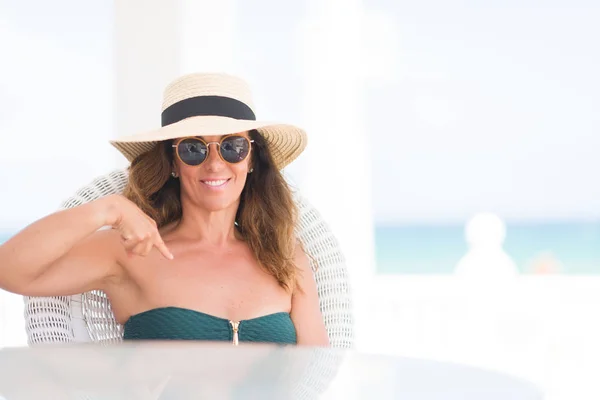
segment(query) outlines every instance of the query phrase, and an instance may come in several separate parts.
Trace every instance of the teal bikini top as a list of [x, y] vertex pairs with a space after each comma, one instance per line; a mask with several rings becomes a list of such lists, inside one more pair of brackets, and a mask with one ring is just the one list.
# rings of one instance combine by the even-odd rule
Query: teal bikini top
[[229, 341], [235, 344], [239, 342], [260, 342], [286, 344], [297, 344], [296, 330], [289, 313], [283, 312], [270, 314], [256, 318], [236, 322], [197, 311], [178, 307], [162, 307], [135, 314], [128, 319], [124, 326], [123, 340], [194, 340], [217, 341]]

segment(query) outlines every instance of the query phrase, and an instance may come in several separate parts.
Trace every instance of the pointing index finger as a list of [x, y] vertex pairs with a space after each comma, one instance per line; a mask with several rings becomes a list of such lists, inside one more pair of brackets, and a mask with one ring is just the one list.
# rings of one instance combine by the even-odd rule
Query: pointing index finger
[[165, 244], [160, 236], [157, 236], [155, 243], [155, 246], [166, 259], [172, 260], [174, 257]]

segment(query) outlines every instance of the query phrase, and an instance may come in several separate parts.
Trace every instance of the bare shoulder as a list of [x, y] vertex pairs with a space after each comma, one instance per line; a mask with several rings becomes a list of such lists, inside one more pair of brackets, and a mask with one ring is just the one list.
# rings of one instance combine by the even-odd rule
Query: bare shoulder
[[313, 274], [313, 270], [311, 265], [310, 258], [303, 246], [299, 241], [296, 245], [295, 250], [294, 261], [297, 267], [302, 274], [307, 274], [311, 277]]
[[107, 251], [116, 256], [118, 256], [123, 247], [121, 244], [121, 238], [120, 234], [117, 230], [113, 229], [102, 229], [97, 231], [88, 238], [90, 245], [95, 247], [99, 250]]
[[101, 229], [92, 234], [72, 250], [73, 256], [87, 259], [92, 258], [99, 262], [100, 265], [104, 265], [107, 276], [119, 275], [121, 268], [122, 260], [126, 259], [126, 255], [119, 232], [113, 229]]
[[[101, 285], [98, 289], [103, 289], [105, 285], [111, 285], [120, 281], [123, 276], [125, 265], [127, 261], [127, 256], [118, 231], [113, 229], [100, 229], [84, 239], [70, 251], [63, 260], [59, 260], [56, 266], [58, 271], [61, 270], [65, 272], [72, 269], [75, 276], [82, 274], [82, 277]], [[79, 271], [86, 271], [85, 273]]]
[[133, 257], [128, 256], [122, 237], [119, 231], [114, 229], [104, 229], [98, 231], [90, 237], [94, 251], [103, 252], [104, 254], [99, 257], [111, 260], [112, 269], [109, 273], [109, 276], [120, 276], [129, 267]]
[[299, 286], [295, 291], [296, 294], [301, 294], [307, 290], [316, 292], [316, 283], [313, 271], [310, 260], [310, 256], [306, 252], [303, 246], [299, 241], [296, 246], [295, 251], [294, 262], [298, 271], [298, 278], [297, 282]]
[[291, 314], [297, 333], [298, 344], [303, 345], [310, 345], [325, 346], [329, 344], [328, 336], [320, 309], [320, 303], [317, 285], [311, 266], [309, 255], [304, 251], [303, 247], [300, 243], [296, 246], [295, 253], [295, 262], [298, 272], [297, 286], [294, 290], [292, 298], [292, 310]]
[[309, 258], [306, 252], [305, 251], [304, 246], [298, 241], [295, 248], [294, 260], [298, 268], [305, 270], [303, 269], [311, 270], [311, 268]]

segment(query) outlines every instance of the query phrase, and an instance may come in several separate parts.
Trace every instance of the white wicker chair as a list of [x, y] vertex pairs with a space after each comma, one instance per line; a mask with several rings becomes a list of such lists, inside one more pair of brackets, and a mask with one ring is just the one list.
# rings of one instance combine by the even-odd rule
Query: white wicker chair
[[[114, 343], [122, 341], [122, 327], [115, 320], [105, 293], [98, 291], [93, 291], [73, 296], [43, 297], [25, 297], [25, 307], [26, 329], [29, 344], [81, 342]], [[353, 348], [353, 322], [352, 305], [345, 261], [335, 238], [317, 211], [300, 195], [295, 194], [295, 200], [299, 208], [300, 216], [297, 233], [306, 250], [319, 266], [314, 275], [317, 283], [321, 309], [332, 347], [341, 348]], [[127, 182], [128, 175], [126, 170], [119, 170], [97, 178], [90, 184], [80, 189], [77, 194], [64, 202], [61, 208], [70, 208], [96, 199], [106, 195], [122, 192]]]

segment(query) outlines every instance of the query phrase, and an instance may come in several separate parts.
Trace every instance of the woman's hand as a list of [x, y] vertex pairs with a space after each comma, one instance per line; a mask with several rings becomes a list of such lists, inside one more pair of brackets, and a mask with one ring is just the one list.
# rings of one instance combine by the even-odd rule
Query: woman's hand
[[[168, 259], [174, 258], [165, 245], [157, 229], [157, 224], [132, 202], [119, 195], [111, 195], [74, 207], [55, 212], [32, 223], [0, 246], [0, 288], [15, 293], [28, 296], [62, 296], [86, 292], [90, 290], [102, 290], [109, 284], [122, 279], [123, 269], [119, 261], [128, 254], [146, 255], [155, 247]], [[113, 230], [105, 231], [100, 228], [111, 226]]]
[[164, 243], [159, 233], [156, 222], [147, 215], [136, 205], [122, 195], [111, 195], [106, 200], [108, 203], [108, 209], [106, 213], [106, 224], [119, 231], [124, 246], [128, 254], [144, 256], [148, 255], [152, 248], [156, 247], [163, 256], [168, 259], [173, 259], [173, 256]]

